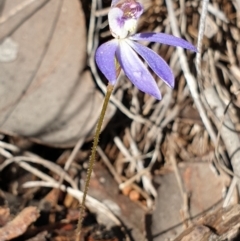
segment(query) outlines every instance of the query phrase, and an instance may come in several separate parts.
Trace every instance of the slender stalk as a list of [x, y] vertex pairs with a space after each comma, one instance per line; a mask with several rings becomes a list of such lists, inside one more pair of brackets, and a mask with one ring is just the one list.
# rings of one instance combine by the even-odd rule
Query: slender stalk
[[99, 140], [99, 137], [101, 130], [102, 125], [107, 108], [109, 101], [111, 95], [113, 90], [113, 85], [109, 84], [107, 87], [107, 90], [102, 108], [99, 119], [97, 123], [96, 129], [94, 137], [93, 144], [90, 157], [89, 160], [89, 164], [85, 184], [82, 202], [80, 206], [80, 211], [76, 233], [76, 241], [80, 241], [82, 228], [83, 216], [84, 215], [86, 198], [88, 190], [92, 172], [95, 161], [96, 151]]

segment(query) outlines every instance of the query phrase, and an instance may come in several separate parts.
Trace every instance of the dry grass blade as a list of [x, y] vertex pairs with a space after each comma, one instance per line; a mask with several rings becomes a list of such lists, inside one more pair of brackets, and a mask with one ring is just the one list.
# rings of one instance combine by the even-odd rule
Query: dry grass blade
[[110, 161], [101, 148], [101, 147], [98, 146], [97, 149], [98, 154], [100, 155], [103, 161], [108, 168], [111, 173], [118, 184], [121, 184], [122, 182], [121, 177], [116, 171], [112, 164], [111, 165]]
[[12, 152], [16, 153], [20, 151], [20, 149], [16, 146], [9, 143], [8, 143], [1, 141], [0, 142], [0, 147], [1, 147]]
[[23, 156], [15, 156], [17, 157], [12, 157], [6, 160], [5, 161], [1, 166], [0, 164], [0, 171], [1, 171], [9, 165], [14, 162], [18, 164], [22, 167], [30, 171], [41, 178], [47, 178], [48, 180], [52, 179], [50, 180], [56, 181], [47, 175], [40, 171], [36, 168], [32, 167], [25, 162], [30, 162], [42, 165], [47, 168], [53, 172], [54, 172], [60, 176], [64, 174], [64, 179], [69, 183], [70, 183], [73, 188], [77, 188], [77, 186], [76, 184], [68, 174], [59, 166], [54, 163], [51, 162], [40, 158], [29, 157]]
[[[216, 115], [219, 119], [224, 118], [223, 121], [223, 125], [219, 126], [218, 128], [223, 141], [226, 147], [228, 154], [230, 158], [233, 169], [233, 172], [237, 175], [239, 175], [240, 171], [240, 146], [239, 137], [236, 131], [231, 119], [227, 113], [225, 113], [225, 108], [224, 108], [222, 103], [218, 97], [216, 92], [213, 88], [209, 88], [205, 90], [205, 94], [208, 102], [211, 108], [215, 110]], [[238, 181], [238, 189], [240, 192], [240, 181]], [[217, 122], [216, 125], [218, 124]]]
[[[111, 220], [113, 221], [115, 225], [120, 226], [121, 226], [121, 222], [119, 220], [112, 212], [109, 208], [102, 203], [92, 197], [88, 195], [86, 199], [86, 204], [89, 209], [94, 213], [101, 215], [103, 216], [99, 217], [103, 219], [101, 221], [105, 220], [106, 216]], [[24, 188], [39, 187], [59, 188], [59, 183], [55, 182], [33, 181], [29, 181], [31, 182], [26, 182], [23, 186]], [[60, 188], [62, 191], [66, 192], [71, 195], [75, 198], [79, 200], [82, 200], [83, 194], [80, 190], [74, 189], [70, 187], [66, 187], [65, 185], [61, 185]]]

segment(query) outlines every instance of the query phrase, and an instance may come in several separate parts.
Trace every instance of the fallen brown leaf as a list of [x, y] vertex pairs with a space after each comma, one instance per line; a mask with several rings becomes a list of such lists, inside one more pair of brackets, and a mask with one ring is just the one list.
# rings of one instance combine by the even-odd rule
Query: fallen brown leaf
[[7, 222], [9, 218], [10, 212], [9, 208], [7, 207], [0, 207], [0, 226], [4, 226]]
[[19, 236], [23, 234], [27, 229], [29, 225], [36, 221], [39, 216], [39, 212], [37, 208], [35, 207], [27, 207], [19, 213], [17, 217], [16, 217], [11, 221], [4, 226], [5, 227], [0, 228], [0, 241], [5, 241], [10, 240]]

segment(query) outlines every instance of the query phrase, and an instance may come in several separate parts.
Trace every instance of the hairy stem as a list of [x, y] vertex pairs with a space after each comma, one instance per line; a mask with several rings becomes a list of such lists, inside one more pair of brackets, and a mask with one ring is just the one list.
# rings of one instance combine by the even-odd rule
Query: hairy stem
[[82, 228], [83, 217], [85, 210], [85, 204], [88, 190], [92, 172], [95, 161], [96, 151], [99, 140], [99, 137], [101, 130], [102, 125], [107, 108], [109, 101], [111, 95], [113, 90], [113, 85], [109, 84], [107, 87], [107, 90], [102, 108], [99, 119], [97, 123], [96, 129], [94, 137], [93, 144], [90, 157], [89, 160], [89, 164], [85, 184], [82, 202], [80, 206], [80, 211], [76, 233], [76, 241], [80, 241]]

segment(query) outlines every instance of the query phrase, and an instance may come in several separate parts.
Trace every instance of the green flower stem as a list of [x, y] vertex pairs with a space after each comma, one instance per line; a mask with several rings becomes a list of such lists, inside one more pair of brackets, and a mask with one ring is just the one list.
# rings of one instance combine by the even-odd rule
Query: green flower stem
[[96, 151], [99, 140], [99, 137], [101, 130], [102, 125], [107, 108], [111, 94], [112, 94], [113, 88], [114, 86], [108, 83], [107, 90], [102, 108], [99, 119], [97, 124], [95, 133], [93, 143], [91, 154], [89, 160], [89, 164], [85, 184], [82, 202], [80, 206], [80, 211], [76, 233], [76, 241], [80, 241], [81, 237], [82, 226], [84, 211], [85, 213], [85, 206], [86, 198], [88, 190], [92, 172], [95, 161]]

